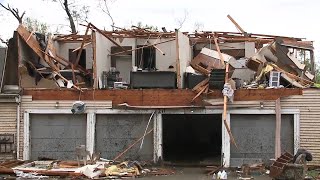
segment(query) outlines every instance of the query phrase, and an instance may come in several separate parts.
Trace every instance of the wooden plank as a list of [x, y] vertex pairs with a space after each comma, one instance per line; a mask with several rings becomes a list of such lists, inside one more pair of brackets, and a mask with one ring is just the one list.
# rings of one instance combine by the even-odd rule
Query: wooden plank
[[236, 27], [240, 32], [241, 30], [241, 33], [246, 33], [246, 31], [244, 31], [240, 25], [228, 14], [227, 16]]
[[[78, 53], [77, 54], [76, 60], [74, 64], [77, 65], [78, 65], [81, 55], [81, 53], [82, 53], [85, 41], [83, 38], [83, 41], [81, 43], [80, 49]], [[89, 23], [87, 27], [85, 32], [85, 36], [88, 34], [90, 26], [91, 26], [91, 23]]]
[[112, 42], [114, 44], [119, 47], [123, 50], [125, 51], [126, 49], [125, 50], [122, 46], [112, 39], [112, 37], [110, 37], [104, 33], [98, 28], [92, 24], [91, 23], [91, 28], [95, 29], [97, 31], [102, 35]]
[[[82, 89], [83, 91], [80, 96], [80, 99], [85, 100], [109, 100], [113, 102], [114, 107], [119, 104], [123, 103], [127, 103], [133, 106], [193, 106], [191, 105], [206, 106], [203, 103], [202, 98], [197, 98], [192, 104], [191, 101], [195, 94], [192, 90], [188, 89], [139, 89], [117, 90], [95, 90], [95, 93], [93, 93], [93, 89]], [[245, 89], [241, 90], [235, 90], [235, 97], [236, 101], [254, 101], [271, 100], [275, 100], [280, 97], [288, 96], [293, 95], [302, 95], [302, 89], [297, 89]], [[26, 88], [22, 91], [24, 95], [31, 95], [33, 98], [33, 100], [79, 100], [79, 92], [75, 90], [69, 89], [31, 89]], [[218, 91], [214, 91], [208, 95], [208, 99], [213, 99], [224, 98], [220, 90]]]
[[38, 42], [25, 27], [22, 26], [24, 25], [19, 25], [17, 29], [17, 31], [20, 36], [35, 53], [42, 59], [44, 59], [44, 56], [42, 50], [41, 52], [41, 48]]
[[218, 43], [218, 41], [215, 35], [214, 37], [214, 41], [216, 45], [216, 48], [218, 52], [220, 59], [221, 62], [224, 66], [225, 64], [224, 59], [219, 46]]
[[92, 55], [93, 60], [92, 58], [93, 64], [93, 76], [94, 82], [93, 86], [94, 88], [98, 88], [98, 84], [97, 71], [96, 54], [96, 36], [95, 32], [92, 32], [92, 41], [93, 57]]
[[281, 111], [280, 98], [278, 98], [275, 103], [276, 118], [276, 122], [275, 137], [275, 158], [277, 158], [281, 156]]
[[[224, 100], [223, 113], [223, 118], [225, 127], [230, 137], [231, 142], [235, 145], [236, 148], [238, 148], [238, 147], [235, 140], [233, 136], [229, 124], [228, 126], [227, 117], [227, 96], [224, 96]], [[220, 49], [219, 45], [215, 36], [214, 37], [215, 45], [217, 50], [219, 54], [220, 60], [224, 63], [224, 58], [220, 50]], [[225, 83], [228, 83], [229, 73], [229, 63], [227, 62], [223, 65], [225, 65], [226, 70], [225, 71]]]

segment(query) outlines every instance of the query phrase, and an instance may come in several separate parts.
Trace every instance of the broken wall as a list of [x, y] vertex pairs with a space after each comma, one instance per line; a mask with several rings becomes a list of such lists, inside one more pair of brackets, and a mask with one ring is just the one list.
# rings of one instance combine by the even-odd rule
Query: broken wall
[[3, 85], [17, 85], [19, 84], [18, 75], [18, 36], [17, 32], [14, 32], [13, 36], [9, 41], [8, 49], [7, 53], [7, 57], [5, 67], [5, 72], [3, 76]]
[[[235, 43], [220, 43], [219, 45], [221, 52], [235, 57], [236, 59], [240, 57], [244, 57], [248, 58], [252, 57], [255, 53], [255, 43], [253, 42], [237, 42]], [[203, 47], [210, 48], [208, 49], [216, 50], [216, 47], [214, 43], [214, 40], [212, 39], [211, 43], [197, 43], [194, 47], [194, 53], [197, 53], [193, 55], [195, 55], [200, 52]]]
[[[70, 61], [69, 58], [69, 50], [71, 49], [75, 49], [80, 47], [81, 46], [81, 42], [58, 42], [60, 43], [55, 43], [56, 50], [58, 55], [64, 58], [65, 59]], [[92, 62], [93, 57], [93, 53], [92, 44], [90, 44], [83, 48], [86, 52], [86, 69], [92, 69], [92, 68], [93, 60]]]
[[191, 47], [189, 41], [189, 37], [183, 34], [182, 32], [178, 31], [177, 36], [178, 34], [178, 48], [179, 54], [180, 70], [180, 75], [181, 79], [180, 84], [181, 82], [180, 87], [178, 84], [178, 87], [183, 88], [185, 87], [184, 82], [185, 82], [184, 79], [187, 66], [189, 66], [189, 64], [191, 60], [191, 53], [192, 55]]
[[[20, 84], [22, 88], [48, 88], [53, 89], [58, 88], [54, 80], [43, 78], [33, 69], [35, 68], [31, 66], [26, 62], [28, 61], [32, 62], [34, 65], [39, 64], [45, 65], [47, 66], [48, 65], [42, 61], [25, 42], [22, 38], [19, 38], [19, 48], [18, 53], [20, 58], [19, 61], [21, 62], [21, 66], [19, 68], [19, 73], [16, 73], [20, 75]], [[33, 76], [30, 75], [30, 69], [34, 72]], [[36, 77], [35, 79], [36, 76], [40, 78], [40, 81], [37, 82]], [[16, 66], [18, 67], [18, 63]], [[28, 66], [29, 68], [26, 67]]]

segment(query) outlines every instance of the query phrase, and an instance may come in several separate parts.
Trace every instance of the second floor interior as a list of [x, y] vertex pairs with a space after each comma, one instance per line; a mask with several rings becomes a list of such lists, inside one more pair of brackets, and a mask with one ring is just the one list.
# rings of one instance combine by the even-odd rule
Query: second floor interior
[[[1, 88], [3, 92], [14, 92], [23, 89], [132, 89], [151, 89], [155, 88], [176, 89], [191, 89], [208, 92], [212, 89], [222, 90], [226, 78], [231, 85], [233, 89], [278, 88], [294, 87], [303, 88], [312, 86], [315, 79], [315, 68], [312, 42], [300, 38], [255, 34], [246, 34], [227, 32], [201, 32], [189, 33], [177, 31], [166, 32], [155, 32], [140, 28], [134, 28], [129, 30], [103, 31], [88, 23], [86, 35], [56, 35], [51, 38], [34, 32], [30, 32], [24, 27], [20, 25], [9, 42], [3, 65], [3, 72]], [[201, 83], [207, 83], [206, 90], [200, 89]], [[229, 66], [229, 73], [225, 74], [227, 62]]]

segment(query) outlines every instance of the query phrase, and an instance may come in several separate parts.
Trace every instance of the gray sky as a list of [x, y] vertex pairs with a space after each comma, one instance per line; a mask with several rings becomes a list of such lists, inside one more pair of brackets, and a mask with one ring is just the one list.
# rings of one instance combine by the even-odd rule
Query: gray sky
[[[266, 1], [258, 0], [224, 0], [220, 1], [210, 0], [114, 0], [109, 6], [117, 27], [128, 27], [140, 21], [144, 24], [154, 25], [160, 28], [164, 26], [169, 30], [172, 30], [178, 26], [177, 21], [185, 16], [186, 11], [187, 15], [186, 21], [181, 29], [183, 31], [193, 31], [196, 22], [204, 25], [203, 29], [211, 31], [232, 31], [237, 32], [237, 30], [227, 17], [229, 13], [247, 32], [256, 33], [300, 37], [306, 38], [314, 41], [316, 57], [320, 62], [320, 29], [319, 25], [320, 13], [320, 0], [270, 0]], [[12, 7], [17, 7], [21, 11], [26, 10], [26, 17], [36, 18], [41, 21], [48, 23], [54, 32], [57, 26], [67, 25], [66, 16], [59, 3], [53, 3], [49, 0], [0, 0], [4, 4], [10, 3]], [[98, 9], [98, 0], [77, 0], [79, 4], [84, 3], [91, 6], [89, 20], [98, 27], [103, 28], [110, 29], [110, 19]], [[12, 15], [0, 9], [0, 17], [1, 27], [0, 36], [5, 39], [9, 38], [18, 24]], [[67, 26], [66, 27], [62, 32], [67, 33]]]

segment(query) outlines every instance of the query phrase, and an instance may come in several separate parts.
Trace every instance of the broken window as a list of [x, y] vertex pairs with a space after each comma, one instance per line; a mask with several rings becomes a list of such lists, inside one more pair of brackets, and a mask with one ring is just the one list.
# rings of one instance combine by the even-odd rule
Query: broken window
[[[156, 49], [153, 47], [144, 47], [146, 48], [138, 49], [136, 52], [136, 61], [135, 63], [137, 67], [142, 69], [145, 70], [155, 70], [156, 68], [155, 63], [156, 65]], [[141, 47], [143, 46], [138, 46], [138, 48]]]
[[[87, 50], [83, 49], [80, 56], [79, 62], [78, 64], [82, 67], [86, 69], [86, 51]], [[69, 62], [73, 63], [74, 64], [75, 64], [77, 57], [79, 51], [77, 51], [73, 52], [74, 49], [69, 49]]]

